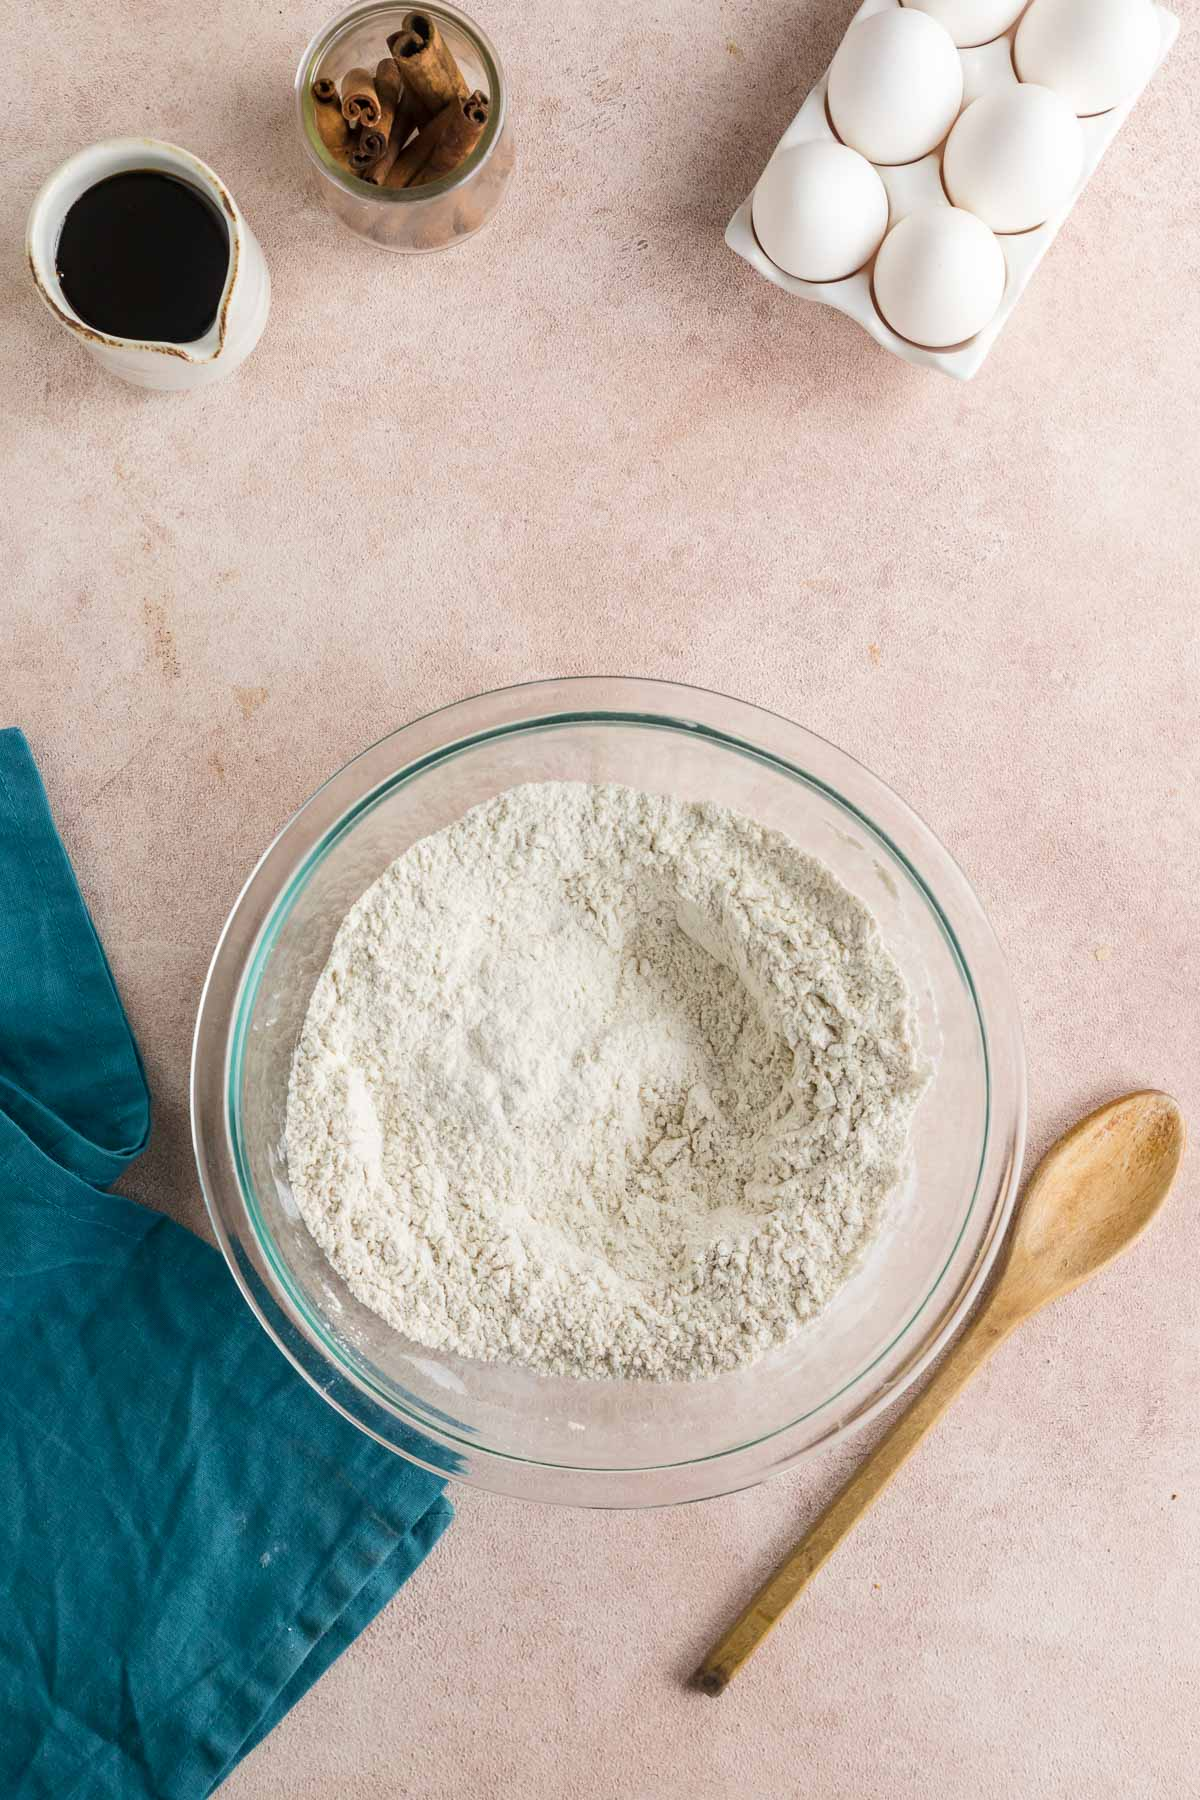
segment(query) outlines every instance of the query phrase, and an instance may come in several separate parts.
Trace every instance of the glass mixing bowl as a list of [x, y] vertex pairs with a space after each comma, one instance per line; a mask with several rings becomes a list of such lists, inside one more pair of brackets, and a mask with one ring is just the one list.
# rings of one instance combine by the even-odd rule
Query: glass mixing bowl
[[[586, 677], [502, 690], [447, 707], [381, 740], [328, 780], [285, 826], [250, 877], [220, 937], [200, 1004], [192, 1069], [193, 1133], [199, 1173], [216, 1233], [237, 1282], [264, 1327], [323, 1397], [382, 1443], [432, 1469], [501, 1493], [545, 1501], [608, 1506], [666, 1505], [750, 1487], [870, 1418], [920, 1373], [960, 1322], [997, 1252], [1015, 1196], [1025, 1130], [1024, 1064], [1017, 1008], [999, 947], [965, 877], [926, 826], [884, 784], [844, 753], [791, 722], [720, 694], [648, 680]], [[356, 1300], [306, 1230], [289, 1185], [284, 1130], [290, 1059], [313, 989], [347, 909], [406, 847], [516, 783], [565, 779], [620, 783], [693, 800], [712, 800], [782, 831], [826, 863], [871, 909], [915, 996], [922, 1042], [936, 1069], [914, 1119], [911, 1177], [893, 1197], [883, 1229], [834, 1301], [792, 1340], [741, 1371], [693, 1382], [577, 1381], [431, 1350], [406, 1339]]]

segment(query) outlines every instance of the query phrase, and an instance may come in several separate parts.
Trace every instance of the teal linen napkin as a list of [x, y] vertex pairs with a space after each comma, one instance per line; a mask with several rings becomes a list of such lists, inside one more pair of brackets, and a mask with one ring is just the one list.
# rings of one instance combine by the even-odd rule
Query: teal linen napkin
[[439, 1479], [383, 1450], [314, 1394], [259, 1329], [216, 1252], [177, 1224], [103, 1190], [146, 1146], [150, 1106], [138, 1051], [21, 732], [0, 730], [0, 1794], [7, 1800], [194, 1800], [207, 1795], [313, 1683], [413, 1572], [452, 1517]]

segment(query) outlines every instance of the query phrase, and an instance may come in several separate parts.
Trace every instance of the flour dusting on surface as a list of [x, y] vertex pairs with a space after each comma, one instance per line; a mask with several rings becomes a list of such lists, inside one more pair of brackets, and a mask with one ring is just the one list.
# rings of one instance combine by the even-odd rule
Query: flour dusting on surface
[[906, 1164], [909, 1122], [928, 1075], [915, 1040], [911, 998], [869, 912], [824, 866], [779, 834], [716, 805], [686, 803], [621, 787], [562, 782], [515, 787], [408, 849], [359, 900], [343, 922], [309, 1007], [293, 1063], [287, 1119], [289, 1174], [306, 1225], [356, 1296], [408, 1337], [426, 1346], [582, 1377], [691, 1378], [736, 1369], [783, 1341], [826, 1304], [860, 1257]]

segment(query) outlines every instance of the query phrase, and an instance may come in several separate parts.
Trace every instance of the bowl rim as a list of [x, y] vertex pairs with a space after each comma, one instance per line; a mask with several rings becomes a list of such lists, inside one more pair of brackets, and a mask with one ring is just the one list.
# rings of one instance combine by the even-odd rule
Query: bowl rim
[[[520, 1497], [604, 1506], [663, 1504], [643, 1491], [658, 1477], [675, 1476], [673, 1501], [710, 1497], [752, 1486], [866, 1424], [918, 1378], [963, 1321], [994, 1261], [1015, 1205], [1026, 1127], [1025, 1065], [1018, 1007], [1000, 945], [966, 877], [932, 830], [889, 786], [846, 752], [786, 717], [713, 690], [644, 677], [576, 675], [489, 690], [425, 713], [366, 747], [323, 781], [277, 832], [241, 889], [219, 936], [201, 994], [193, 1042], [191, 1105], [193, 1144], [202, 1191], [217, 1240], [243, 1296], [267, 1334], [325, 1400], [381, 1444], [442, 1475]], [[894, 1336], [840, 1388], [805, 1413], [750, 1440], [681, 1461], [604, 1467], [544, 1461], [489, 1446], [424, 1413], [410, 1413], [326, 1337], [312, 1317], [263, 1223], [239, 1147], [236, 1097], [246, 1022], [262, 967], [310, 872], [357, 820], [429, 768], [500, 737], [593, 722], [632, 724], [695, 734], [775, 768], [833, 799], [898, 861], [931, 910], [974, 1002], [984, 1060], [985, 1126], [971, 1198], [941, 1269]], [[883, 1384], [870, 1392], [871, 1373], [909, 1339], [934, 1301], [973, 1219], [984, 1233], [963, 1279], [926, 1323], [926, 1332]], [[731, 711], [757, 735], [741, 735], [704, 714]], [[933, 866], [938, 892], [895, 832], [919, 845], [922, 867]], [[837, 770], [838, 784], [804, 764], [814, 759]], [[886, 827], [862, 803], [868, 797], [889, 815]], [[774, 1459], [765, 1465], [752, 1454], [774, 1445]], [[792, 739], [787, 756], [769, 742], [774, 737]], [[393, 748], [413, 748], [416, 754], [395, 758]]]

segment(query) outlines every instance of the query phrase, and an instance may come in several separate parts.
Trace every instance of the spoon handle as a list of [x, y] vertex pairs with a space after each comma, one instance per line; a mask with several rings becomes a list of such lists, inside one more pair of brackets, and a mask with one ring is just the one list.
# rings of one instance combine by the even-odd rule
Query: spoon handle
[[951, 1349], [924, 1391], [900, 1416], [800, 1542], [770, 1576], [726, 1634], [714, 1646], [694, 1674], [694, 1684], [711, 1696], [719, 1695], [836, 1548], [881, 1493], [980, 1366], [1015, 1327], [1021, 1315], [996, 1302], [1002, 1299], [999, 1287]]

